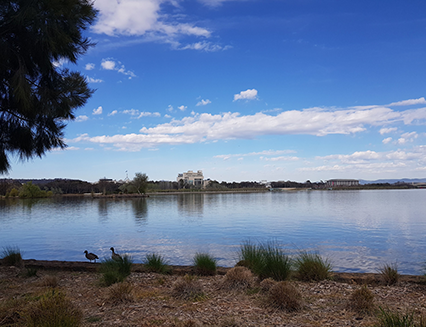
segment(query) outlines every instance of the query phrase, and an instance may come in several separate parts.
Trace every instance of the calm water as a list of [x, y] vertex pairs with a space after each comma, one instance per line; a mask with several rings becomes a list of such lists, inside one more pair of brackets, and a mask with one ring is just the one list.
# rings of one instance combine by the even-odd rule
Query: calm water
[[102, 258], [110, 255], [109, 247], [114, 246], [117, 252], [131, 254], [136, 262], [142, 262], [146, 254], [156, 252], [165, 256], [170, 264], [190, 265], [195, 252], [207, 252], [216, 257], [220, 266], [231, 266], [235, 264], [241, 243], [248, 240], [255, 242], [275, 241], [290, 253], [302, 249], [318, 251], [332, 261], [335, 271], [374, 272], [385, 263], [397, 262], [400, 272], [408, 274], [423, 274], [426, 260], [426, 190], [370, 190], [366, 191], [309, 191], [243, 194], [203, 194], [157, 195], [144, 199], [108, 199], [74, 198], [27, 200], [0, 200], [0, 250], [7, 246], [18, 246], [26, 259], [85, 261], [83, 251], [87, 249]]

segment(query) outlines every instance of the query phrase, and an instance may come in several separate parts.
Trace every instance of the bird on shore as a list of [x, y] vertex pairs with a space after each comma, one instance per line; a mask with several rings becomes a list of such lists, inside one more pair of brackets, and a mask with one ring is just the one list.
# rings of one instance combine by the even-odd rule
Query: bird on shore
[[115, 252], [113, 247], [110, 248], [110, 249], [112, 252], [111, 258], [114, 260], [120, 260], [122, 259], [120, 255], [121, 254], [115, 253]]
[[93, 259], [94, 261], [95, 263], [97, 258], [98, 260], [99, 258], [96, 254], [92, 253], [88, 253], [88, 252], [86, 249], [84, 252], [85, 254], [85, 256], [88, 260], [89, 258], [90, 263]]

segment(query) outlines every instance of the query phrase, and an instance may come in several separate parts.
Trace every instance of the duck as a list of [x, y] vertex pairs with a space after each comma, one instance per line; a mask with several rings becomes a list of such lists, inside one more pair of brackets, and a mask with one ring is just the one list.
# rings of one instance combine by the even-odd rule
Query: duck
[[84, 252], [85, 254], [85, 256], [88, 260], [89, 258], [90, 263], [93, 259], [94, 261], [95, 263], [97, 258], [98, 260], [99, 258], [96, 254], [92, 253], [89, 253], [86, 249]]
[[121, 254], [115, 253], [115, 252], [113, 247], [110, 248], [110, 249], [112, 252], [111, 258], [114, 260], [120, 260], [122, 259], [120, 255]]

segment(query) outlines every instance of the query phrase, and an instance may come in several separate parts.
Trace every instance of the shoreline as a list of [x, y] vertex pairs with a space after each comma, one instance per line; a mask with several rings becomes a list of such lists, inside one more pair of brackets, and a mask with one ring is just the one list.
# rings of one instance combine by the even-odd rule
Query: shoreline
[[[97, 272], [101, 264], [100, 262], [74, 261], [41, 260], [32, 259], [23, 259], [23, 267], [27, 268], [47, 270], [50, 271], [68, 271], [91, 272]], [[380, 285], [382, 282], [382, 277], [380, 273], [366, 273], [344, 272], [331, 272], [332, 280], [336, 282], [361, 285], [367, 284], [370, 285]], [[195, 270], [193, 266], [189, 266], [169, 265], [171, 275], [175, 275], [182, 276], [187, 274], [194, 275], [196, 274]], [[418, 284], [424, 284], [426, 281], [424, 275], [412, 275], [400, 274], [399, 280], [403, 282]], [[149, 273], [150, 271], [141, 263], [132, 263], [132, 272], [143, 273]], [[216, 275], [225, 275], [232, 267], [217, 267]], [[1, 263], [0, 263], [1, 266], [6, 266]]]

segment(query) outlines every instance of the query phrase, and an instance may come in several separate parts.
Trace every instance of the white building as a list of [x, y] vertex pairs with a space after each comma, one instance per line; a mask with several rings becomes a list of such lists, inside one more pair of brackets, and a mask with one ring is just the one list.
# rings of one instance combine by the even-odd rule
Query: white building
[[192, 170], [187, 171], [189, 172], [179, 173], [177, 179], [178, 184], [180, 180], [184, 180], [188, 185], [190, 185], [198, 187], [205, 187], [208, 183], [208, 181], [204, 181], [204, 177], [202, 171], [200, 170], [196, 171], [198, 172], [193, 172]]
[[327, 187], [342, 187], [355, 186], [359, 186], [359, 180], [351, 179], [332, 179], [327, 181]]

